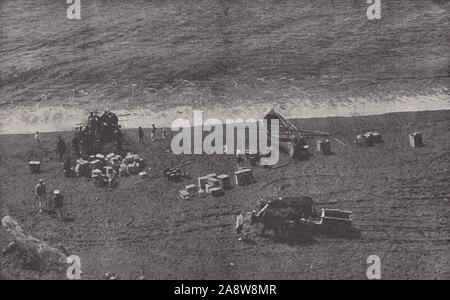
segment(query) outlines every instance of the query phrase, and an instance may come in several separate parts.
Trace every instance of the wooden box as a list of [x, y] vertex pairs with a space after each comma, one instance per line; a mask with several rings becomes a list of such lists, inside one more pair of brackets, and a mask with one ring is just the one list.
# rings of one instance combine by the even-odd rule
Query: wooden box
[[148, 173], [145, 171], [141, 171], [143, 172], [139, 172], [139, 175], [141, 179], [144, 179], [148, 177]]
[[219, 181], [219, 185], [223, 190], [227, 190], [231, 188], [231, 185], [230, 176], [226, 174], [222, 174], [218, 176], [217, 179]]
[[322, 152], [323, 154], [328, 155], [332, 153], [331, 148], [331, 144], [329, 140], [327, 139], [323, 139], [325, 140], [318, 140], [317, 143], [317, 150], [318, 152]]
[[409, 135], [410, 145], [412, 147], [422, 147], [424, 146], [422, 134], [420, 132], [416, 132]]
[[249, 185], [255, 182], [254, 176], [253, 175], [253, 171], [250, 169], [244, 169], [235, 172], [236, 185], [241, 186]]
[[198, 177], [198, 185], [199, 189], [205, 189], [205, 186], [208, 182], [209, 177], [208, 176], [204, 176], [202, 177]]
[[78, 159], [77, 162], [77, 164], [75, 168], [75, 171], [79, 177], [89, 177], [91, 170], [92, 170], [89, 161], [84, 160], [82, 159]]
[[100, 169], [102, 169], [104, 167], [104, 163], [100, 160], [96, 159], [98, 160], [95, 160], [91, 162], [90, 161], [91, 169], [91, 170]]
[[29, 164], [30, 171], [33, 173], [40, 173], [40, 168], [41, 162], [37, 161], [30, 161]]
[[197, 188], [195, 184], [193, 184], [185, 186], [185, 190], [190, 194], [191, 194], [191, 195], [196, 193], [197, 192]]

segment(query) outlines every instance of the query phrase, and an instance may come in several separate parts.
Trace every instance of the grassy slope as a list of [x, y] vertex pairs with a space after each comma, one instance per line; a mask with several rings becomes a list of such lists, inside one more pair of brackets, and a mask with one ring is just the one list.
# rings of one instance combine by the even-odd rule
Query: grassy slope
[[[374, 253], [382, 258], [383, 278], [450, 278], [448, 266], [449, 240], [449, 207], [450, 191], [448, 185], [450, 177], [449, 141], [450, 111], [435, 112], [408, 113], [363, 117], [298, 120], [297, 124], [305, 128], [334, 132], [348, 144], [345, 148], [333, 142], [334, 156], [326, 157], [317, 154], [308, 162], [293, 162], [287, 167], [274, 170], [256, 168], [255, 173], [258, 183], [249, 187], [236, 187], [220, 199], [197, 199], [186, 202], [177, 199], [176, 192], [191, 181], [175, 184], [160, 178], [137, 185], [138, 178], [134, 177], [120, 180], [120, 186], [114, 190], [95, 188], [92, 182], [84, 179], [65, 179], [53, 151], [57, 133], [43, 135], [44, 149], [37, 150], [31, 135], [0, 135], [1, 158], [0, 167], [1, 215], [10, 214], [17, 218], [28, 232], [53, 244], [62, 243], [70, 252], [81, 256], [85, 278], [100, 278], [105, 272], [117, 272], [123, 278], [135, 278], [140, 275], [155, 279], [212, 279], [287, 278], [291, 279], [314, 278], [365, 278], [366, 258]], [[353, 240], [318, 238], [313, 244], [291, 244], [277, 243], [252, 235], [255, 245], [239, 243], [233, 231], [234, 216], [239, 210], [253, 208], [256, 193], [270, 195], [289, 195], [301, 193], [312, 196], [320, 207], [337, 207], [354, 211], [356, 227], [362, 231], [362, 240]], [[194, 157], [194, 163], [185, 167], [195, 177], [209, 173], [232, 172], [234, 165], [233, 157], [204, 156], [184, 157], [174, 156], [164, 151], [168, 144], [161, 141], [144, 146], [136, 144], [137, 135], [136, 131], [127, 131], [130, 146], [147, 159], [154, 170]], [[61, 188], [66, 195], [68, 208], [75, 219], [72, 223], [62, 224], [52, 217], [37, 214], [30, 204], [33, 188], [39, 176], [45, 178], [50, 188]], [[359, 148], [350, 143], [357, 132], [355, 128], [363, 130], [381, 129], [386, 144], [370, 148]], [[20, 271], [10, 257], [0, 256], [3, 274], [15, 278], [36, 278], [38, 274]], [[416, 150], [408, 146], [408, 132], [422, 130], [427, 147]], [[29, 158], [43, 159], [43, 174], [31, 175], [26, 165]], [[0, 230], [0, 248], [10, 241]], [[42, 274], [45, 277], [62, 277], [63, 273]], [[67, 139], [70, 133], [62, 133]]]
[[[448, 37], [450, 4], [446, 1], [383, 1], [382, 21], [369, 22], [366, 17], [366, 5], [364, 1], [301, 0], [213, 1], [200, 0], [178, 1], [86, 1], [82, 3], [82, 20], [77, 22], [66, 20], [64, 1], [43, 0], [32, 2], [20, 0], [16, 1], [3, 1], [0, 5], [0, 91], [2, 95], [0, 105], [37, 103], [93, 106], [103, 103], [122, 105], [130, 94], [130, 83], [139, 83], [135, 97], [127, 102], [130, 106], [147, 103], [153, 103], [156, 109], [179, 104], [202, 105], [203, 101], [217, 101], [217, 96], [226, 95], [226, 100], [245, 99], [260, 101], [279, 98], [284, 92], [317, 94], [328, 93], [350, 95], [359, 95], [381, 90], [425, 91], [443, 83], [439, 80], [430, 81], [404, 80], [386, 81], [377, 79], [447, 75], [449, 70], [449, 41]], [[74, 90], [88, 91], [89, 95], [76, 100]], [[197, 83], [194, 88], [181, 80], [189, 80]], [[194, 97], [188, 97], [192, 90], [196, 92]]]

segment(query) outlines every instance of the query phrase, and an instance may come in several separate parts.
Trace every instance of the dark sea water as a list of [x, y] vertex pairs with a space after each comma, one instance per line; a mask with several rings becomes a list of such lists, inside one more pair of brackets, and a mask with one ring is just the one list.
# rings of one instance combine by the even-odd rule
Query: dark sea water
[[192, 118], [192, 110], [203, 110], [206, 117], [227, 118], [260, 118], [271, 108], [275, 108], [288, 117], [342, 116], [374, 114], [389, 112], [450, 109], [450, 1], [428, 0], [382, 1], [382, 20], [369, 21], [366, 16], [367, 3], [362, 0], [301, 0], [271, 1], [217, 0], [155, 1], [133, 0], [81, 0], [81, 20], [67, 20], [65, 1], [47, 0], [0, 0], [0, 133], [23, 133], [71, 129], [84, 120], [87, 111], [110, 109], [118, 113], [125, 127], [149, 126], [153, 123], [168, 127], [175, 118]]

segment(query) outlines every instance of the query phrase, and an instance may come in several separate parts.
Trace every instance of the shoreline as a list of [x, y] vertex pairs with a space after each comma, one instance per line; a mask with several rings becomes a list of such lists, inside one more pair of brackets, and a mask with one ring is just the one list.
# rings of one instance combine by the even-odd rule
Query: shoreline
[[[346, 116], [337, 115], [325, 116], [319, 116], [305, 117], [293, 118], [287, 117], [288, 120], [294, 122], [310, 121], [315, 120], [340, 119], [346, 119], [380, 117], [394, 115], [403, 115], [427, 113], [450, 112], [450, 108], [446, 109], [425, 110], [413, 111], [397, 111], [381, 113]], [[73, 132], [73, 130], [66, 129], [68, 130], [44, 131], [38, 130], [40, 134], [47, 134], [62, 133]], [[3, 133], [2, 134], [0, 130], [0, 136], [8, 136], [21, 135], [26, 136], [35, 134], [34, 132], [24, 133]], [[122, 125], [122, 130], [125, 132], [135, 130], [137, 130], [139, 126], [133, 127], [124, 127], [120, 120], [118, 124]], [[157, 123], [156, 124], [158, 129], [166, 128], [170, 131], [171, 127], [165, 126], [159, 127]], [[151, 128], [151, 126], [140, 126], [144, 129], [147, 130]], [[207, 116], [203, 115], [203, 121], [207, 120]], [[259, 119], [263, 119], [264, 115], [261, 115]], [[192, 128], [196, 126], [192, 125], [188, 127]], [[79, 123], [75, 125], [81, 126]], [[88, 115], [86, 114], [86, 120]], [[190, 121], [191, 124], [194, 123]], [[74, 126], [75, 131], [76, 126]]]

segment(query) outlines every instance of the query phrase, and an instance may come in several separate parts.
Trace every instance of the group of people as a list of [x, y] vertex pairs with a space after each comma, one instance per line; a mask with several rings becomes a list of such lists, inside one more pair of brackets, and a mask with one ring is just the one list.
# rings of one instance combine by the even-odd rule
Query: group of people
[[123, 136], [120, 125], [118, 123], [118, 116], [109, 111], [105, 111], [103, 115], [98, 116], [91, 112], [89, 116], [85, 127], [81, 126], [76, 130], [72, 139], [72, 147], [76, 157], [86, 157], [99, 152], [100, 148], [103, 143], [107, 143], [115, 141], [117, 146], [117, 150], [119, 153], [123, 151]]
[[[77, 127], [71, 142], [73, 153], [76, 158], [89, 156], [99, 152], [101, 144], [115, 141], [117, 144], [117, 149], [118, 153], [123, 152], [123, 136], [120, 125], [118, 123], [118, 117], [109, 111], [105, 111], [100, 117], [91, 112], [87, 120], [86, 126]], [[38, 202], [39, 212], [47, 211], [57, 213], [61, 219], [64, 219], [64, 197], [59, 189], [53, 190], [51, 197], [48, 197], [47, 190], [44, 180], [40, 179], [35, 188], [35, 198]], [[71, 155], [68, 154], [69, 150], [63, 137], [58, 135], [56, 146], [56, 151], [59, 160], [63, 165], [64, 172], [66, 177], [70, 177], [74, 171], [72, 166]], [[144, 130], [140, 126], [138, 130], [139, 143], [144, 143], [145, 137]], [[123, 162], [119, 169], [120, 176], [126, 176], [129, 170]], [[156, 140], [157, 129], [154, 123], [151, 129], [151, 142]], [[41, 145], [40, 132], [36, 132], [34, 137], [39, 148]], [[162, 129], [162, 139], [168, 138], [166, 129]], [[113, 186], [115, 178], [112, 178], [108, 184]]]
[[[144, 131], [142, 127], [139, 127], [138, 130], [139, 143], [144, 144], [145, 136]], [[152, 142], [156, 140], [157, 139], [156, 137], [157, 129], [155, 125], [156, 124], [152, 124], [151, 133], [151, 140]], [[167, 132], [165, 128], [163, 128], [162, 131], [162, 139], [165, 139], [167, 136]]]
[[60, 190], [57, 189], [53, 190], [53, 195], [50, 197], [47, 196], [47, 189], [43, 179], [40, 179], [38, 183], [35, 188], [35, 199], [37, 200], [40, 214], [45, 211], [55, 213], [59, 216], [60, 220], [64, 220], [65, 216], [64, 207], [64, 197]]
[[99, 136], [104, 139], [108, 138], [106, 135], [115, 129], [119, 127], [118, 123], [119, 121], [117, 115], [109, 111], [105, 111], [100, 117], [91, 112], [88, 118], [86, 126], [87, 131], [94, 134]]

